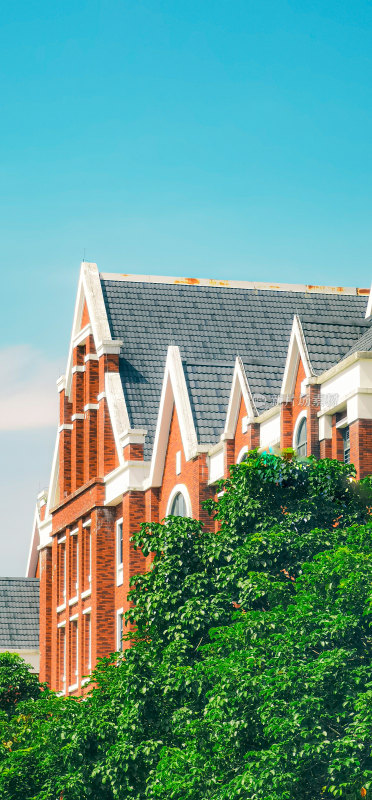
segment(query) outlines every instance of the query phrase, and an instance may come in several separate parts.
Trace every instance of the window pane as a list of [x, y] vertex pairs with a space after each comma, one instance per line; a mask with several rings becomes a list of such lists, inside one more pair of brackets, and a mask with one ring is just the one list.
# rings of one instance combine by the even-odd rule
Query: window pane
[[344, 463], [350, 463], [350, 430], [348, 425], [347, 427], [346, 427], [342, 429], [343, 443]]
[[296, 446], [295, 448], [298, 455], [302, 457], [307, 457], [307, 422], [306, 418], [303, 418], [300, 423], [297, 434], [296, 441]]
[[187, 512], [185, 500], [183, 494], [180, 492], [175, 495], [172, 504], [170, 514], [176, 516], [187, 517]]

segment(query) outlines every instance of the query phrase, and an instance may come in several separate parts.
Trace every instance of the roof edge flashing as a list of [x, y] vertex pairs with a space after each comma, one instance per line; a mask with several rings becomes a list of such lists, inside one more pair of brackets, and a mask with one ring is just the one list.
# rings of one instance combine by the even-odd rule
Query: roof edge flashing
[[356, 296], [363, 295], [368, 296], [370, 291], [369, 288], [331, 286], [327, 286], [304, 284], [297, 284], [248, 281], [238, 281], [202, 278], [193, 278], [169, 276], [148, 275], [117, 273], [100, 273], [100, 279], [105, 281], [126, 282], [157, 283], [181, 286], [185, 285], [190, 286], [212, 287], [219, 288], [238, 288], [265, 291], [293, 292], [311, 294], [352, 295]]

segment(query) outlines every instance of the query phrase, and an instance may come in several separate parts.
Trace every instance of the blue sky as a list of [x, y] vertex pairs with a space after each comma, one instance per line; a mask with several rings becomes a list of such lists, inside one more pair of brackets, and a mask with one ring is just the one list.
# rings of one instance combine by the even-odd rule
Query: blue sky
[[2, 284], [0, 364], [8, 377], [0, 406], [0, 502], [6, 510], [0, 541], [0, 574], [22, 574], [36, 491], [47, 483], [54, 436], [55, 377], [64, 370], [79, 267], [83, 255], [107, 271], [369, 286], [371, 279], [372, 143], [372, 4], [366, 0], [296, 2], [236, 0], [131, 0], [36, 2], [20, 1], [3, 5], [0, 29], [0, 227]]

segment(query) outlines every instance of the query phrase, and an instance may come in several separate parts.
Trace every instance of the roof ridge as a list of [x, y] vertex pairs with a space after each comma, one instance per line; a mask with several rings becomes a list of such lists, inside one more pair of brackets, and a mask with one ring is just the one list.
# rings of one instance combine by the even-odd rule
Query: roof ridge
[[312, 285], [307, 284], [274, 283], [266, 282], [222, 280], [218, 279], [194, 278], [151, 275], [130, 274], [120, 273], [100, 273], [100, 279], [105, 281], [124, 282], [157, 283], [161, 284], [197, 286], [221, 288], [239, 288], [260, 291], [271, 291], [292, 292], [312, 294], [327, 294], [344, 296], [349, 295], [359, 296], [360, 295], [369, 295], [369, 288]]

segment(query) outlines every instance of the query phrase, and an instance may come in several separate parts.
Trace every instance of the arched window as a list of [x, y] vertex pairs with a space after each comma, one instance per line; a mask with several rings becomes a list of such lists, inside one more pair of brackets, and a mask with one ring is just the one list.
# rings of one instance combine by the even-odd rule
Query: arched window
[[238, 457], [237, 458], [237, 462], [235, 463], [239, 464], [245, 461], [247, 461], [248, 455], [248, 447], [246, 446], [244, 446], [239, 453]]
[[172, 502], [170, 511], [170, 515], [185, 517], [187, 516], [187, 511], [185, 499], [182, 493], [178, 492], [174, 497]]
[[299, 426], [297, 431], [295, 447], [298, 456], [305, 457], [307, 456], [307, 421], [306, 417], [303, 417], [299, 424]]

